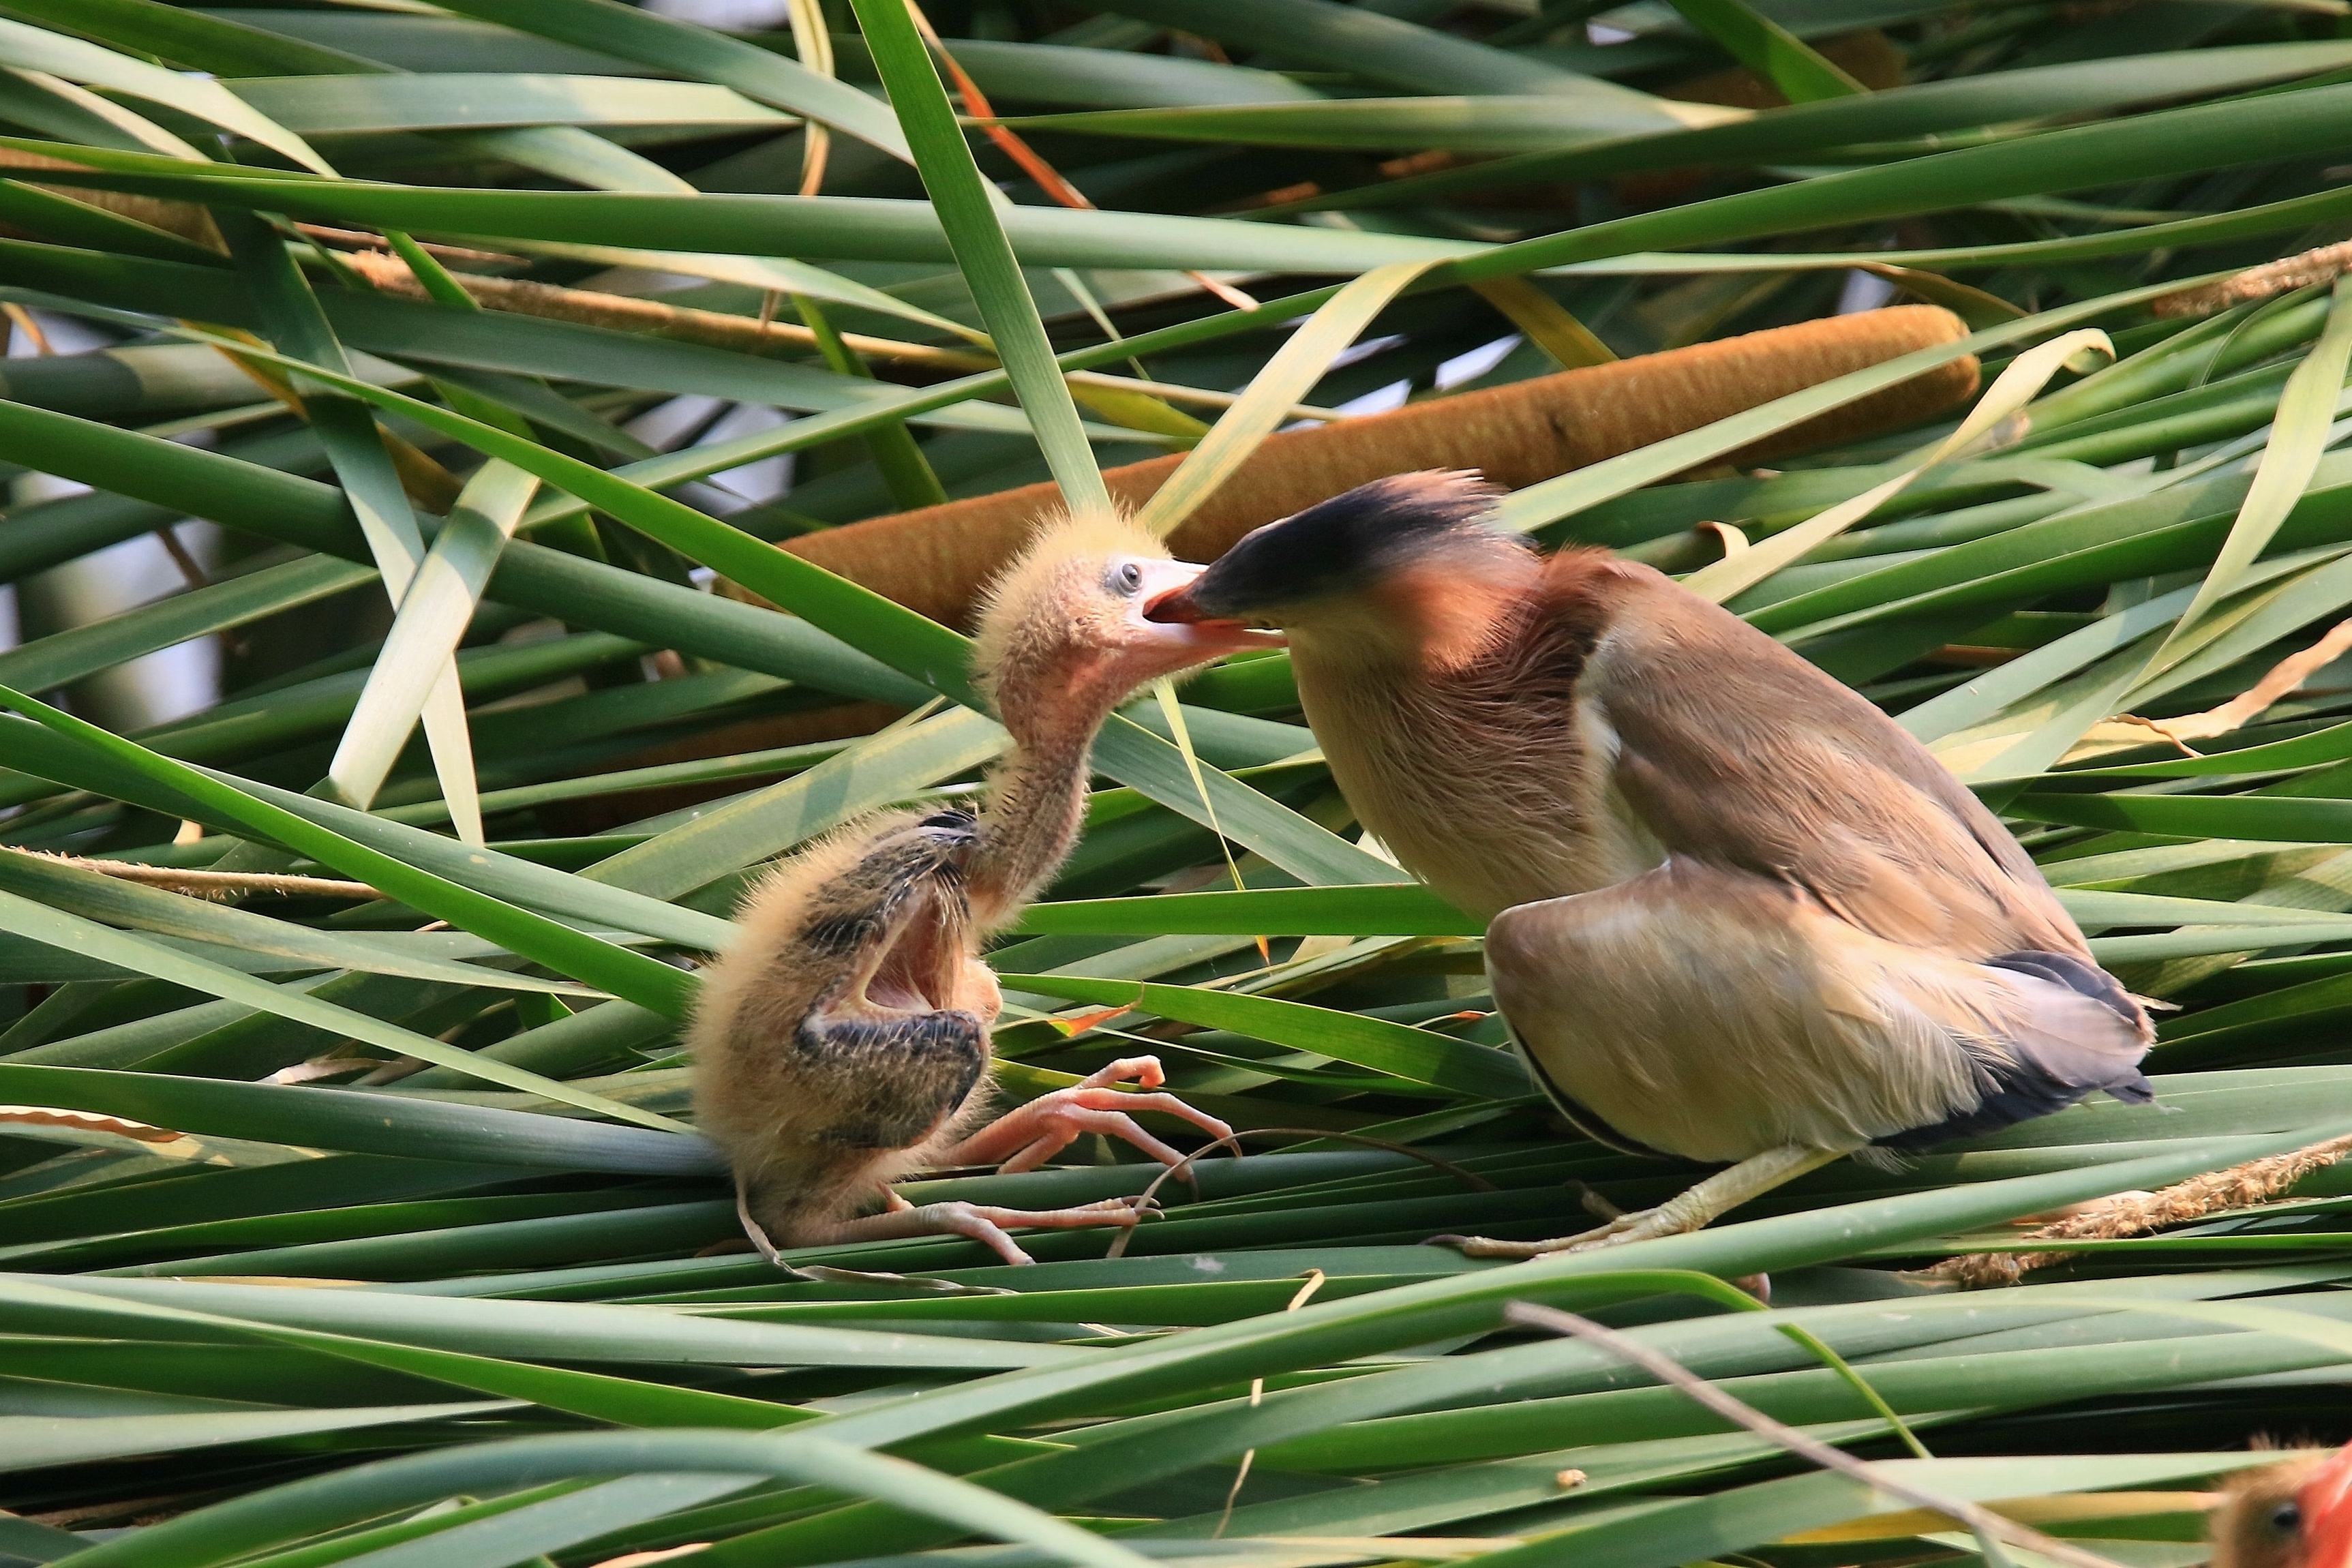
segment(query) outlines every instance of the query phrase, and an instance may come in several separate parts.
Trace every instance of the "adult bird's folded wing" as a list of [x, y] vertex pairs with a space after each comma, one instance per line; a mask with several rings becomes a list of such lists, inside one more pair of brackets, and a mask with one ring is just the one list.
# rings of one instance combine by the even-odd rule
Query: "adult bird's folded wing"
[[1708, 863], [1788, 880], [1847, 922], [1883, 939], [1979, 961], [2013, 951], [2044, 951], [2088, 959], [2084, 941], [2031, 860], [1983, 805], [1909, 735], [1862, 697], [1761, 632], [1644, 568], [1617, 565], [1616, 611], [1587, 665], [1588, 700], [1615, 737], [1614, 785], [1628, 808], [1666, 850]]

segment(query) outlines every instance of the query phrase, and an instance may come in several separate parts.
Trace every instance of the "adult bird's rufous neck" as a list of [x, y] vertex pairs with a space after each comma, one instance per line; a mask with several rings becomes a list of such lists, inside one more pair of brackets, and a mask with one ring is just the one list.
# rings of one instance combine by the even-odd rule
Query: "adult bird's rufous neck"
[[1598, 886], [1604, 879], [1575, 836], [1561, 836], [1541, 812], [1563, 772], [1578, 768], [1573, 663], [1540, 658], [1551, 595], [1550, 568], [1522, 539], [1486, 525], [1495, 493], [1468, 474], [1403, 474], [1363, 487], [1254, 532], [1155, 612], [1169, 619], [1245, 618], [1284, 628], [1303, 707], [1335, 778], [1360, 822], [1408, 868], [1464, 910], [1486, 916], [1570, 886]]
[[1336, 598], [1292, 620], [1286, 629], [1296, 664], [1319, 666], [1335, 678], [1345, 679], [1348, 669], [1372, 667], [1411, 678], [1441, 679], [1475, 662], [1517, 628], [1542, 576], [1541, 560], [1513, 538], [1465, 531], [1433, 542], [1431, 548], [1344, 598]]

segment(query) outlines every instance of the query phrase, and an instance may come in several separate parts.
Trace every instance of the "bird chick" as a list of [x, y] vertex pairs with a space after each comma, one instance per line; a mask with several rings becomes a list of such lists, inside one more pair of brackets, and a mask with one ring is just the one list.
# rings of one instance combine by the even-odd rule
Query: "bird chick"
[[2352, 1568], [2352, 1444], [2330, 1456], [2298, 1458], [2235, 1474], [2224, 1488], [2223, 1501], [2208, 1521], [2213, 1568]]
[[1614, 1148], [1732, 1166], [1657, 1209], [1623, 1215], [1597, 1231], [1536, 1243], [1448, 1237], [1476, 1256], [1518, 1257], [1691, 1230], [1775, 1185], [1853, 1152], [1923, 1147], [2056, 1111], [2099, 1089], [2133, 1101], [2153, 1097], [2138, 1068], [2152, 1036], [2142, 1005], [2095, 964], [2079, 931], [2004, 826], [1918, 742], [1869, 702], [1768, 636], [1650, 568], [1589, 549], [1543, 556], [1485, 522], [1494, 493], [1467, 474], [1420, 473], [1384, 479], [1255, 531], [1150, 615], [1205, 626], [1240, 618], [1285, 629], [1306, 714], [1349, 806], [1409, 870], [1488, 926], [1484, 956], [1496, 1003], [1534, 1076], [1575, 1125]]
[[1087, 1131], [1118, 1137], [1171, 1165], [1181, 1156], [1131, 1120], [1131, 1110], [1166, 1111], [1222, 1138], [1231, 1129], [1170, 1095], [1114, 1088], [1129, 1081], [1152, 1090], [1165, 1079], [1156, 1058], [1129, 1058], [973, 1130], [992, 1100], [990, 1029], [1002, 1004], [979, 943], [1011, 921], [1066, 858], [1084, 818], [1093, 735], [1136, 687], [1267, 637], [1237, 626], [1171, 626], [1145, 620], [1141, 606], [1185, 584], [1200, 569], [1171, 561], [1154, 539], [1117, 517], [1082, 516], [1047, 528], [990, 591], [974, 650], [974, 680], [995, 706], [1013, 742], [992, 773], [983, 812], [889, 812], [849, 824], [782, 863], [750, 892], [738, 912], [739, 937], [708, 971], [690, 1035], [698, 1125], [730, 1160], [744, 1230], [764, 1256], [782, 1266], [777, 1248], [949, 1233], [980, 1240], [1013, 1264], [1031, 1261], [1006, 1228], [1134, 1225], [1142, 1210], [1128, 1198], [1036, 1213], [953, 1203], [911, 1207], [889, 1185], [918, 1168], [991, 1163], [1009, 1172], [1034, 1169]]

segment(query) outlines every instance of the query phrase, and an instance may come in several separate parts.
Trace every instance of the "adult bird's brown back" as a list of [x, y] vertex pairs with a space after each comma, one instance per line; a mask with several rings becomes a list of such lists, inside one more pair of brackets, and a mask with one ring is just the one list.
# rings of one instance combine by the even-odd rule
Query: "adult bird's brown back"
[[1511, 1256], [1685, 1231], [1793, 1175], [1864, 1148], [1914, 1149], [2054, 1111], [2097, 1089], [2144, 1102], [2149, 1025], [2140, 1004], [2095, 963], [2080, 932], [2000, 821], [1885, 713], [1767, 636], [1651, 569], [1588, 549], [1544, 557], [1484, 523], [1493, 492], [1466, 473], [1418, 473], [1381, 479], [1259, 530], [1150, 613], [1163, 619], [1264, 623], [1286, 631], [1307, 716], [1355, 814], [1406, 867], [1462, 909], [1489, 921], [1486, 958], [1496, 1001], [1528, 1063], [1563, 1112], [1590, 1134], [1622, 1149], [1733, 1165], [1660, 1208], [1558, 1242], [1465, 1242], [1478, 1255]]

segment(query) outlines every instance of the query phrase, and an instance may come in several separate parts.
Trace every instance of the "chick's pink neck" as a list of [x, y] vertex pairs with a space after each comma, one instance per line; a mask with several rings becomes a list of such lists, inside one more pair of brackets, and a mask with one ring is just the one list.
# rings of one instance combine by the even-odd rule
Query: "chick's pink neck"
[[1052, 879], [1076, 842], [1087, 808], [1092, 738], [1125, 693], [1101, 681], [1080, 679], [1063, 688], [1040, 680], [1007, 679], [996, 695], [1001, 716], [1014, 742], [989, 774], [990, 796], [980, 823], [980, 846], [966, 875], [972, 916], [983, 928], [1006, 922]]

